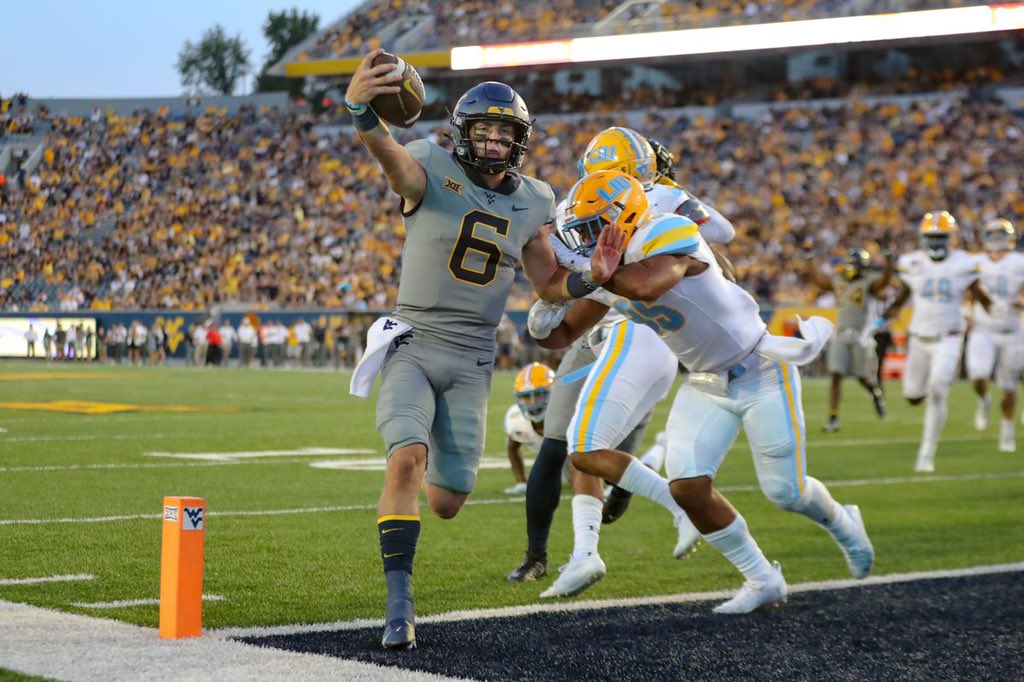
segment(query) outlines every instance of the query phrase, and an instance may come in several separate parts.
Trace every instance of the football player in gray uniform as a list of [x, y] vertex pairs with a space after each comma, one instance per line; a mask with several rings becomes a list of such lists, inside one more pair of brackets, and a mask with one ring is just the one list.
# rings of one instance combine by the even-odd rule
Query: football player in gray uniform
[[823, 429], [827, 434], [839, 431], [840, 425], [838, 413], [844, 376], [854, 376], [871, 396], [876, 412], [880, 418], [885, 416], [886, 408], [882, 388], [870, 380], [874, 373], [869, 371], [869, 350], [862, 341], [870, 321], [869, 314], [871, 300], [883, 298], [893, 273], [893, 262], [887, 258], [881, 271], [873, 274], [868, 271], [870, 257], [867, 251], [859, 248], [850, 248], [841, 269], [829, 277], [822, 273], [808, 256], [807, 278], [822, 290], [832, 292], [836, 298], [837, 314], [837, 326], [828, 351], [827, 361], [831, 382], [829, 419]]
[[377, 428], [387, 448], [386, 477], [378, 508], [378, 529], [388, 593], [383, 646], [404, 650], [415, 646], [412, 569], [420, 528], [419, 491], [425, 476], [429, 507], [442, 519], [454, 518], [473, 489], [482, 452], [495, 349], [495, 336], [519, 260], [540, 297], [553, 302], [587, 296], [616, 269], [620, 254], [613, 248], [595, 250], [590, 273], [571, 273], [558, 266], [544, 227], [554, 219], [555, 197], [547, 183], [517, 173], [527, 151], [532, 124], [525, 102], [509, 85], [488, 81], [471, 88], [458, 101], [451, 117], [454, 153], [421, 138], [402, 147], [369, 105], [376, 95], [398, 92], [402, 75], [391, 64], [371, 65], [382, 50], [373, 50], [362, 61], [347, 90], [346, 102], [359, 138], [380, 165], [392, 190], [399, 195], [407, 235], [403, 251], [397, 310], [376, 322], [370, 333], [387, 352], [372, 353], [368, 342], [366, 357], [379, 357], [382, 381], [377, 404]]

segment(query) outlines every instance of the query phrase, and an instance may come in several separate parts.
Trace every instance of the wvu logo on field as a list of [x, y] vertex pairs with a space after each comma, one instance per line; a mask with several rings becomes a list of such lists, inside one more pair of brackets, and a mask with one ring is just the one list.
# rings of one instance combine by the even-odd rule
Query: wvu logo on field
[[461, 197], [461, 190], [463, 185], [455, 181], [449, 177], [446, 177], [444, 183], [443, 188], [452, 191]]
[[46, 402], [30, 402], [26, 401], [0, 402], [0, 408], [72, 413], [90, 415], [110, 414], [130, 412], [239, 412], [239, 408], [229, 407], [189, 406], [171, 405], [147, 405], [74, 400], [59, 400]]

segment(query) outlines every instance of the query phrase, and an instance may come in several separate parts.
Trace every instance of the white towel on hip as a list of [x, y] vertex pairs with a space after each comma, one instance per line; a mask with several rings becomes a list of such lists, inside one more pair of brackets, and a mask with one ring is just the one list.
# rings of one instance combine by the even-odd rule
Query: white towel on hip
[[411, 326], [407, 323], [392, 317], [382, 317], [375, 321], [368, 330], [366, 348], [364, 353], [354, 369], [350, 384], [350, 394], [364, 399], [369, 397], [378, 374], [380, 370], [390, 343], [397, 337], [411, 330]]
[[798, 315], [798, 327], [803, 338], [776, 336], [768, 334], [764, 337], [755, 350], [758, 355], [773, 361], [794, 364], [800, 366], [810, 363], [819, 353], [831, 337], [833, 330], [833, 324], [825, 318], [817, 316], [813, 316], [804, 321]]

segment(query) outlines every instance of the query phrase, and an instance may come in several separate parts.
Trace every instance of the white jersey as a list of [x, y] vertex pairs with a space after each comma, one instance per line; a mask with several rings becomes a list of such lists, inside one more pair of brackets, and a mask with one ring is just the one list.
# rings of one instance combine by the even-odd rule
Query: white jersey
[[979, 303], [974, 303], [974, 320], [977, 327], [995, 333], [1016, 332], [1020, 327], [1020, 312], [1010, 306], [1017, 298], [1024, 284], [1024, 254], [1013, 252], [1005, 254], [997, 263], [987, 254], [979, 256], [980, 279], [993, 301], [1003, 304], [994, 309], [995, 315], [989, 315]]
[[920, 250], [905, 254], [899, 258], [897, 265], [898, 276], [912, 291], [911, 305], [913, 309], [909, 330], [911, 334], [924, 337], [935, 337], [959, 332], [963, 329], [961, 309], [965, 293], [979, 276], [979, 262], [977, 257], [955, 248], [943, 261], [934, 261]]
[[752, 352], [766, 332], [766, 326], [760, 316], [758, 305], [748, 293], [724, 277], [707, 242], [701, 237], [692, 221], [673, 214], [665, 214], [649, 220], [632, 236], [625, 253], [626, 264], [663, 254], [688, 255], [710, 265], [703, 273], [684, 278], [655, 301], [650, 303], [615, 297], [614, 306], [635, 321], [653, 328], [684, 366], [692, 372], [719, 372], [731, 369]]
[[[684, 189], [659, 184], [646, 191], [651, 215], [674, 214], [683, 203], [694, 197]], [[731, 223], [713, 208], [704, 204], [711, 215], [711, 220], [698, 228], [710, 243], [728, 243], [735, 235], [735, 230]], [[589, 260], [572, 252], [556, 235], [552, 234], [549, 238], [558, 260], [562, 266], [578, 272], [589, 271], [590, 265]], [[615, 304], [619, 297], [603, 289], [599, 289], [585, 297], [609, 306], [609, 312], [594, 326], [595, 330], [607, 330], [625, 317], [616, 309]], [[563, 229], [568, 197], [559, 203], [556, 209], [556, 229], [559, 233]]]
[[514, 441], [527, 446], [536, 451], [540, 448], [543, 436], [537, 433], [534, 428], [532, 423], [525, 417], [517, 405], [514, 404], [510, 406], [505, 415], [504, 426], [508, 438]]

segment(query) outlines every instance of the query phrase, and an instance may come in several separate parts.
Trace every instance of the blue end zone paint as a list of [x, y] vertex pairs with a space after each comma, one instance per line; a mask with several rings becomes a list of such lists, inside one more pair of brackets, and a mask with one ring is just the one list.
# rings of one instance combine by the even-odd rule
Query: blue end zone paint
[[777, 680], [847, 679], [852, 680], [1024, 680], [1024, 582], [1018, 572], [962, 578], [940, 579], [830, 591], [796, 593], [782, 609], [732, 617], [712, 615], [709, 603], [635, 607], [423, 624], [417, 626], [418, 650], [393, 653], [380, 648], [380, 628], [241, 639], [256, 645], [320, 654], [433, 673], [482, 680], [718, 680], [726, 679]]

